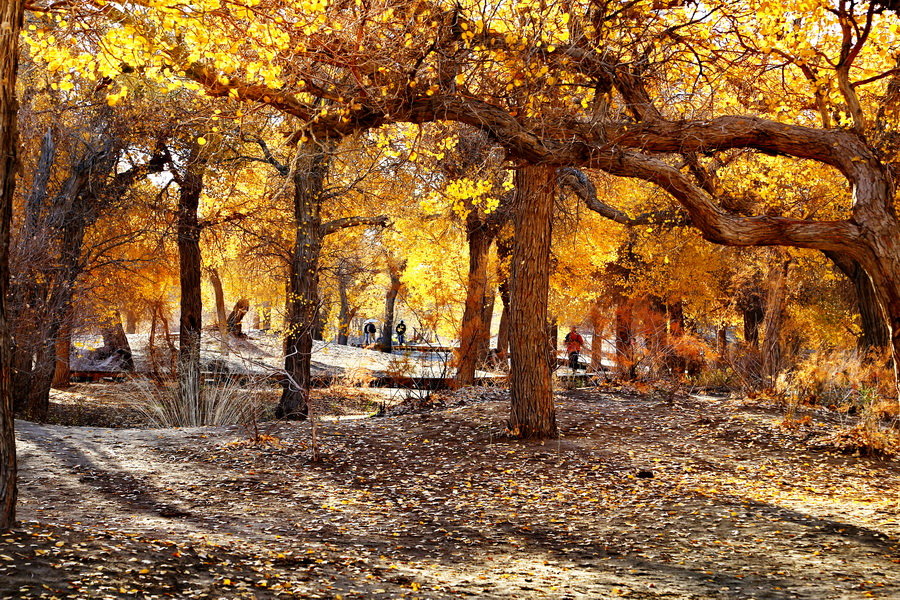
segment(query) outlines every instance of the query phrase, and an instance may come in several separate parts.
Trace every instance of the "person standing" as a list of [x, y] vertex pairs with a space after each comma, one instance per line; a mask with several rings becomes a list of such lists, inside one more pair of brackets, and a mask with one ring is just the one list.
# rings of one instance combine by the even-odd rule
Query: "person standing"
[[364, 336], [364, 341], [363, 345], [367, 346], [371, 344], [375, 341], [376, 328], [373, 322], [370, 321], [364, 324], [363, 330]]
[[407, 328], [403, 320], [400, 320], [395, 329], [397, 337], [397, 341], [398, 345], [403, 345], [405, 342], [405, 335]]
[[564, 338], [564, 343], [569, 360], [569, 366], [573, 373], [577, 371], [579, 364], [579, 358], [580, 352], [584, 344], [584, 338], [578, 333], [577, 328], [573, 325], [570, 331]]

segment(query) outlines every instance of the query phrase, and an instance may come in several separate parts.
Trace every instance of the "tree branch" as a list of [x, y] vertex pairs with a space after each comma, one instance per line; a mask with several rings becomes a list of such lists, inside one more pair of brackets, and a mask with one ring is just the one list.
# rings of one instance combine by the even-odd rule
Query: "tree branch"
[[376, 226], [387, 227], [390, 223], [388, 216], [382, 215], [381, 216], [367, 217], [358, 216], [336, 219], [323, 224], [322, 228], [325, 236], [345, 228], [359, 226]]

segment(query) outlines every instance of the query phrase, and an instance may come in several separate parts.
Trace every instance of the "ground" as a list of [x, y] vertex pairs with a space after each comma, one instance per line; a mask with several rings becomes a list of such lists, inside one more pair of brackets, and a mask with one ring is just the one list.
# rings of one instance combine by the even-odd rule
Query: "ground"
[[248, 428], [160, 429], [102, 429], [17, 422], [21, 464], [20, 527], [0, 539], [0, 598], [460, 598], [825, 599], [900, 598], [900, 461], [841, 454], [828, 442], [841, 425], [837, 417], [814, 410], [786, 421], [773, 404], [707, 397], [648, 396], [578, 389], [558, 395], [559, 439], [543, 443], [512, 441], [503, 436], [508, 403], [502, 391], [483, 390], [455, 395], [445, 408], [379, 417], [319, 422], [323, 461], [311, 463], [309, 423], [264, 423], [255, 443]]

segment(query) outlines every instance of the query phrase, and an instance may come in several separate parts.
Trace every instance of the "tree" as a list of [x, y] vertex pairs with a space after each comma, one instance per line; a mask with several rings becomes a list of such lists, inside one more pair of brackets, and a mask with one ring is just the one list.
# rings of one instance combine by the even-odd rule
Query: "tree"
[[513, 435], [528, 438], [552, 437], [557, 433], [548, 354], [555, 361], [555, 345], [549, 346], [546, 335], [552, 214], [556, 180], [556, 169], [551, 166], [527, 166], [518, 168], [515, 175], [514, 235], [510, 292], [510, 326], [515, 333], [510, 340], [512, 363], [510, 374], [511, 412], [509, 427]]
[[[280, 23], [235, 31], [232, 24], [265, 12], [260, 6], [220, 8], [232, 18], [210, 19], [201, 11], [174, 18], [148, 9], [135, 14], [104, 8], [103, 15], [140, 30], [143, 48], [129, 49], [129, 60], [162, 71], [173, 67], [211, 94], [267, 104], [307, 122], [304, 130], [345, 131], [397, 122], [458, 121], [487, 131], [517, 162], [534, 165], [580, 166], [652, 183], [680, 203], [707, 241], [732, 246], [781, 245], [840, 252], [857, 261], [868, 274], [890, 324], [894, 354], [900, 357], [900, 240], [894, 207], [893, 152], [898, 137], [893, 122], [900, 95], [900, 72], [890, 49], [896, 43], [895, 15], [877, 11], [878, 5], [823, 0], [815, 2], [752, 3], [568, 3], [543, 13], [503, 6], [485, 16], [477, 7], [429, 5], [323, 6], [306, 12], [282, 10]], [[808, 214], [745, 214], [729, 204], [730, 193], [710, 164], [739, 150], [778, 155], [790, 161], [816, 161], [843, 179], [854, 201], [847, 214], [835, 219], [818, 219]], [[188, 41], [202, 28], [213, 46], [195, 54], [172, 39], [173, 26]], [[323, 114], [316, 97], [333, 103]], [[145, 43], [165, 30], [160, 44]]]
[[289, 271], [289, 289], [285, 342], [285, 378], [281, 397], [275, 413], [280, 418], [303, 419], [308, 416], [308, 398], [311, 385], [311, 359], [313, 347], [313, 329], [319, 308], [319, 262], [324, 240], [327, 236], [347, 227], [366, 226], [386, 226], [388, 221], [386, 216], [366, 217], [356, 216], [339, 218], [323, 222], [322, 215], [324, 202], [332, 195], [325, 185], [333, 156], [340, 139], [309, 141], [299, 148], [293, 162], [291, 175], [293, 188], [295, 238]]
[[0, 9], [0, 531], [8, 530], [14, 525], [17, 493], [16, 480], [17, 471], [12, 398], [11, 393], [11, 360], [8, 311], [6, 299], [9, 287], [9, 249], [13, 199], [18, 161], [16, 82], [17, 78], [19, 33], [24, 19], [24, 1], [15, 0], [3, 3]]

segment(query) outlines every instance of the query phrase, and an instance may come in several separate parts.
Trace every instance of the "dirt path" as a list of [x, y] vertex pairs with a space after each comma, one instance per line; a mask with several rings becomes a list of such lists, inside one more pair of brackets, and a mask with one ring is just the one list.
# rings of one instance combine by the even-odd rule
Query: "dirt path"
[[20, 528], [0, 542], [0, 594], [5, 598], [203, 597], [208, 598], [340, 597], [347, 598], [658, 598], [825, 599], [900, 598], [900, 464], [808, 450], [809, 441], [832, 431], [826, 422], [797, 432], [783, 432], [773, 410], [705, 398], [666, 402], [576, 390], [560, 397], [559, 416], [562, 438], [547, 444], [511, 442], [502, 438], [506, 402], [482, 402], [435, 412], [323, 424], [325, 462], [309, 464], [308, 425], [279, 424], [267, 431], [278, 443], [252, 447], [241, 430], [115, 430], [17, 424], [22, 471]]

